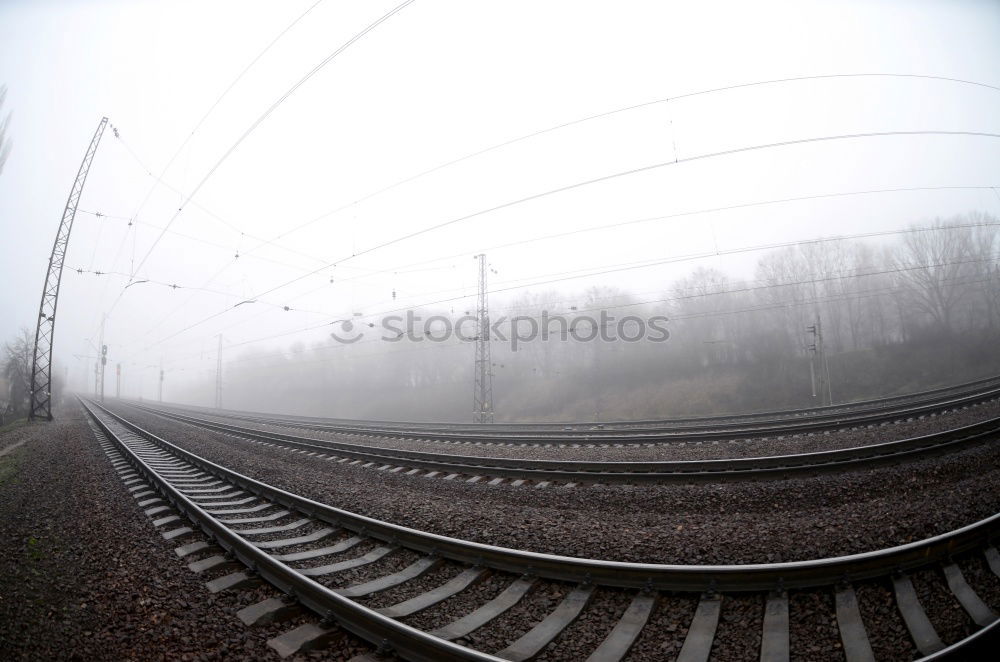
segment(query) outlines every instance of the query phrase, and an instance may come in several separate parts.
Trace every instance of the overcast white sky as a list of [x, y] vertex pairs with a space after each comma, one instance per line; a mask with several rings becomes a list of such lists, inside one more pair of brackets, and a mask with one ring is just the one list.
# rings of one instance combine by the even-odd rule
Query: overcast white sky
[[[1000, 2], [673, 3], [663, 2], [488, 2], [417, 0], [364, 36], [297, 89], [229, 155], [179, 215], [177, 208], [240, 136], [304, 75], [397, 2], [321, 0], [250, 69], [192, 136], [190, 132], [237, 75], [313, 2], [58, 2], [0, 2], [0, 84], [7, 84], [13, 148], [0, 182], [0, 339], [34, 323], [51, 244], [80, 160], [100, 118], [106, 114], [122, 138], [105, 133], [79, 208], [122, 219], [77, 213], [63, 280], [56, 337], [56, 357], [81, 389], [89, 368], [84, 359], [105, 310], [112, 362], [122, 361], [150, 396], [159, 361], [193, 379], [214, 369], [216, 333], [234, 344], [364, 314], [463, 295], [454, 307], [469, 307], [476, 290], [474, 254], [486, 250], [495, 269], [492, 288], [548, 280], [557, 274], [769, 242], [890, 229], [975, 209], [1000, 215], [1000, 197], [989, 189], [899, 192], [823, 199], [668, 219], [498, 248], [503, 244], [639, 218], [791, 197], [891, 188], [1000, 186], [1000, 139], [968, 136], [896, 136], [832, 141], [754, 151], [666, 166], [509, 206], [351, 258], [392, 239], [531, 195], [631, 169], [736, 148], [804, 138], [884, 131], [962, 131], [1000, 133], [1000, 91], [981, 86], [915, 78], [832, 78], [751, 87], [653, 104], [560, 129], [449, 166], [369, 198], [370, 194], [428, 169], [514, 138], [607, 111], [724, 86], [800, 76], [877, 73], [951, 77], [1000, 87]], [[625, 271], [499, 293], [490, 300], [496, 310], [522, 291], [576, 294], [593, 285], [609, 285], [644, 295], [662, 292], [671, 280], [702, 263], [746, 276], [755, 255]], [[247, 346], [280, 347], [325, 338], [322, 328]], [[211, 292], [144, 283], [122, 290], [133, 276]], [[117, 277], [75, 273], [76, 268], [125, 274]], [[233, 309], [235, 303], [258, 294], [260, 301]], [[164, 174], [164, 168], [188, 136], [190, 140]], [[316, 269], [290, 286], [260, 294]], [[171, 230], [149, 251], [168, 222]]]

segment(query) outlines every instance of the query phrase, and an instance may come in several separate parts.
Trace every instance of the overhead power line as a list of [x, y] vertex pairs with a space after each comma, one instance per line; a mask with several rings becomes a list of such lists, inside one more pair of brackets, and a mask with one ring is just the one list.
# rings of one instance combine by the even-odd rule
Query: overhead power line
[[[352, 37], [326, 57], [302, 77], [264, 111], [216, 161], [191, 191], [167, 223], [166, 228], [170, 227], [186, 206], [197, 194], [221, 166], [252, 133], [279, 107], [298, 89], [340, 54], [384, 22], [416, 0], [406, 0], [384, 14]], [[160, 234], [147, 251], [136, 267], [136, 271], [140, 270], [163, 236], [165, 231]]]
[[[765, 283], [761, 285], [748, 285], [744, 282], [731, 288], [695, 294], [678, 294], [673, 296], [614, 304], [591, 308], [577, 308], [564, 311], [560, 314], [573, 314], [653, 304], [670, 303], [726, 294], [738, 294], [764, 290], [772, 290], [856, 278], [892, 275], [925, 269], [966, 264], [976, 264], [1000, 260], [1000, 255], [992, 253], [989, 257], [888, 268], [874, 271], [847, 273], [840, 273], [790, 281]], [[314, 330], [322, 329], [343, 320], [339, 319], [332, 322], [326, 322], [241, 342], [232, 343], [232, 347], [247, 345]], [[396, 313], [405, 312], [413, 307], [401, 307], [354, 317], [354, 321], [368, 320]], [[461, 296], [427, 302], [422, 305], [427, 306], [448, 303], [470, 297]], [[521, 288], [516, 286], [512, 287], [490, 289], [486, 294], [492, 294]], [[513, 308], [504, 308], [502, 312], [517, 310]]]
[[[812, 80], [862, 78], [891, 78], [936, 80], [1000, 91], [1000, 87], [975, 81], [951, 77], [917, 74], [881, 73], [868, 73], [824, 74], [775, 79], [736, 84], [679, 94], [671, 97], [666, 97], [628, 106], [581, 118], [527, 134], [493, 145], [439, 165], [406, 178], [367, 195], [337, 209], [326, 213], [277, 236], [247, 250], [246, 253], [251, 253], [264, 245], [272, 244], [279, 239], [336, 212], [423, 176], [482, 154], [537, 136], [577, 124], [635, 109], [676, 100], [718, 93], [737, 89]], [[407, 3], [403, 3], [363, 32], [358, 38], [376, 25], [404, 7]], [[143, 262], [151, 251], [152, 247], [143, 258]], [[341, 49], [346, 48], [352, 42], [348, 42]], [[194, 194], [188, 197], [189, 202]], [[294, 91], [294, 87], [286, 95]], [[319, 270], [331, 265], [327, 264]], [[335, 57], [337, 52], [329, 57]], [[167, 227], [172, 223], [172, 218]], [[223, 158], [227, 158], [228, 152]]]
[[[671, 316], [670, 321], [716, 317], [720, 317], [771, 310], [795, 308], [823, 303], [879, 297], [906, 289], [905, 284], [854, 291], [850, 293], [839, 293], [827, 296], [815, 296], [800, 300], [773, 302], [755, 306], [714, 311], [705, 311]], [[393, 345], [390, 351], [393, 355], [418, 351], [444, 351], [450, 349], [466, 348], [466, 344], [461, 342], [453, 343], [423, 343], [408, 349], [400, 349], [398, 345]], [[280, 350], [227, 361], [227, 365], [239, 364], [271, 358], [287, 358], [288, 352]], [[313, 353], [339, 350], [377, 343], [378, 339], [367, 340], [363, 339], [353, 344], [336, 344], [310, 348]], [[982, 284], [992, 282], [994, 279], [968, 279], [963, 276], [953, 279], [945, 279], [941, 282], [953, 286]], [[344, 361], [384, 355], [384, 352], [340, 357]], [[588, 310], [561, 310], [553, 314], [567, 315], [582, 312], [591, 312]], [[169, 361], [169, 366], [199, 355], [197, 353]], [[315, 363], [329, 361], [336, 357], [307, 360], [303, 363]], [[256, 341], [248, 341], [236, 344], [232, 347], [249, 344]], [[638, 302], [630, 305], [641, 305], [646, 302]]]
[[[140, 260], [138, 266], [133, 266], [133, 272], [137, 273], [145, 263], [164, 235], [184, 209], [223, 163], [253, 131], [302, 85], [341, 53], [382, 23], [416, 0], [407, 0], [389, 11], [351, 38], [323, 60], [291, 87], [254, 121], [237, 140], [216, 162], [186, 197], [178, 209], [171, 217], [152, 244]], [[247, 68], [253, 65], [274, 43], [316, 5], [314, 4], [268, 45]], [[246, 72], [246, 68], [215, 103], [213, 109]], [[150, 169], [145, 169], [149, 174], [162, 183], [162, 179], [154, 176]], [[120, 295], [111, 306], [112, 311], [121, 297]], [[172, 158], [170, 164], [183, 148], [182, 146]], [[135, 158], [139, 158], [126, 146]], [[204, 116], [198, 125], [205, 120]], [[211, 284], [209, 280], [204, 285]], [[228, 263], [223, 269], [228, 268]]]
[[573, 126], [622, 113], [668, 102], [748, 88], [814, 80], [865, 78], [888, 78], [933, 80], [971, 86], [1000, 91], [1000, 86], [951, 77], [917, 74], [883, 73], [845, 73], [841, 74], [822, 74], [747, 82], [683, 93], [636, 104], [625, 106], [562, 123], [515, 137], [466, 154], [401, 179], [332, 210], [321, 214], [250, 249], [251, 251], [274, 242], [339, 212], [431, 174], [485, 154], [543, 135]]
[[[925, 130], [921, 131], [890, 131], [832, 135], [789, 140], [729, 149], [656, 163], [581, 181], [522, 197], [468, 214], [444, 221], [435, 225], [402, 235], [331, 262], [308, 273], [296, 277], [259, 293], [254, 296], [265, 296], [340, 263], [437, 230], [498, 211], [561, 193], [608, 181], [679, 164], [755, 151], [805, 144], [878, 137], [915, 136], [962, 136], [1000, 138], [1000, 134], [987, 132]], [[169, 337], [174, 336], [221, 315], [228, 311], [221, 311], [196, 322]]]
[[298, 16], [271, 40], [240, 72], [223, 91], [201, 117], [173, 154], [157, 176], [145, 166], [132, 149], [123, 141], [123, 145], [150, 176], [154, 178], [154, 183], [149, 189], [132, 216], [137, 216], [149, 199], [157, 183], [166, 185], [162, 178], [208, 118], [231, 91], [264, 55], [286, 34], [317, 6], [323, 0], [317, 0]]
[[[183, 196], [181, 192], [164, 181], [163, 177], [183, 150], [207, 119], [235, 86], [266, 53], [289, 31], [316, 7], [323, 0], [317, 0], [298, 16], [258, 53], [254, 58], [231, 82], [202, 116], [162, 169], [159, 176], [155, 175], [142, 161], [134, 151], [125, 141], [121, 139], [119, 131], [115, 129], [115, 136], [126, 150], [147, 174], [153, 178], [153, 182], [133, 213], [131, 219], [137, 218], [158, 184], [166, 187]], [[129, 235], [127, 230], [115, 254], [114, 265], [118, 261]], [[211, 216], [225, 223], [225, 221], [203, 208], [199, 207]], [[120, 297], [120, 292], [118, 297], [107, 312], [113, 311]], [[99, 313], [100, 307], [95, 307], [95, 320]], [[102, 302], [106, 291], [106, 285], [100, 297]], [[134, 274], [134, 254], [132, 269]]]
[[[502, 288], [491, 289], [489, 293], [496, 293], [613, 273], [718, 256], [768, 250], [798, 245], [866, 238], [913, 232], [934, 231], [935, 227], [919, 227], [816, 238], [798, 241], [776, 242], [701, 252], [659, 259], [608, 265], [597, 270], [590, 269], [583, 273], [579, 270], [559, 272], [542, 276], [533, 277], [530, 282]], [[641, 221], [714, 212], [723, 209], [766, 205], [819, 197], [834, 197], [840, 195], [857, 195], [856, 191], [840, 194], [836, 193], [756, 202], [703, 210], [692, 210], [672, 215], [642, 219]], [[225, 309], [149, 345], [145, 349], [153, 347], [205, 322], [222, 315], [231, 309]], [[453, 302], [472, 296], [464, 293], [464, 295], [412, 304], [418, 306]], [[998, 225], [993, 222], [962, 224], [956, 228], [966, 228]], [[886, 192], [925, 190], [919, 186], [905, 189], [885, 189]], [[978, 189], [984, 187], [930, 187], [926, 190], [937, 190], [943, 188], [961, 188]], [[290, 303], [325, 287], [325, 285], [304, 294], [300, 297], [292, 297]], [[424, 293], [425, 296], [455, 290], [445, 290], [433, 293]], [[874, 193], [880, 191], [867, 191], [863, 193]], [[153, 328], [160, 328], [159, 324]]]

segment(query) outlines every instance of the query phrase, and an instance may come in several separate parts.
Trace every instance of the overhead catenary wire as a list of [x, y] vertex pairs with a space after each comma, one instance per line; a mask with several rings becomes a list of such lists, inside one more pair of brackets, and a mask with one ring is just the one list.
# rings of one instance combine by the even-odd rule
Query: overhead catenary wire
[[468, 214], [444, 221], [435, 225], [405, 234], [328, 263], [308, 274], [296, 278], [262, 292], [261, 296], [268, 294], [332, 266], [446, 227], [505, 209], [569, 191], [673, 165], [761, 150], [821, 142], [877, 137], [931, 135], [1000, 138], [999, 133], [967, 131], [920, 130], [916, 131], [887, 131], [832, 135], [788, 140], [729, 149], [686, 157], [681, 159], [656, 163], [581, 181], [522, 197]]
[[[783, 282], [773, 282], [760, 285], [748, 285], [744, 283], [728, 289], [692, 294], [678, 294], [673, 296], [601, 306], [597, 308], [579, 308], [563, 311], [563, 314], [589, 312], [654, 304], [670, 303], [726, 294], [738, 294], [764, 290], [769, 290], [856, 278], [891, 275], [944, 266], [952, 266], [996, 261], [1000, 256], [992, 253], [990, 257], [897, 267], [866, 272], [844, 273]], [[342, 319], [331, 321], [250, 340], [232, 343], [233, 347], [246, 345], [328, 327]], [[360, 316], [359, 321], [406, 311], [409, 308], [397, 308]], [[463, 296], [426, 303], [423, 305], [432, 305], [450, 302], [471, 297]], [[497, 288], [489, 290], [490, 295], [517, 288]], [[848, 298], [854, 293], [842, 293]], [[501, 309], [494, 312], [502, 312], [510, 309]]]
[[[347, 269], [368, 272], [338, 280], [340, 284], [383, 274], [402, 274], [450, 268], [442, 267], [411, 268], [464, 257], [473, 254], [504, 249], [538, 242], [565, 238], [569, 236], [691, 216], [795, 202], [886, 193], [962, 190], [996, 190], [991, 186], [924, 186], [920, 187], [905, 187], [813, 194], [683, 211], [620, 221], [502, 243], [483, 248], [381, 269], [368, 269], [354, 265], [345, 265]], [[832, 238], [819, 238], [810, 240], [798, 240], [722, 250], [717, 249], [710, 253], [700, 253], [687, 256], [692, 259], [714, 255], [726, 255], [815, 242], [828, 241]], [[176, 236], [229, 251], [231, 247], [174, 230], [169, 231]], [[850, 239], [866, 238], [896, 234], [901, 230], [888, 230], [847, 235], [842, 238]], [[241, 255], [293, 269], [308, 271], [307, 268], [268, 258], [250, 255], [244, 251]], [[100, 217], [132, 221], [126, 217], [85, 210], [78, 210], [82, 213]], [[137, 224], [157, 229], [163, 228], [144, 222], [133, 221]], [[975, 227], [983, 224], [964, 224], [956, 227]]]
[[[339, 55], [380, 25], [415, 1], [416, 0], [405, 0], [378, 18], [353, 36], [327, 56], [296, 82], [261, 114], [250, 125], [240, 136], [215, 162], [201, 178], [166, 224], [166, 228], [170, 227], [186, 206], [197, 194], [225, 162], [254, 131], [297, 90]], [[137, 271], [142, 268], [149, 256], [155, 249], [165, 232], [161, 232], [142, 258], [136, 268]]]
[[[632, 270], [713, 257], [717, 255], [728, 255], [782, 248], [798, 245], [804, 245], [893, 235], [897, 234], [934, 231], [940, 229], [933, 226], [916, 226], [907, 228], [832, 236], [785, 242], [776, 242], [689, 254], [672, 256], [665, 258], [607, 266], [598, 271], [588, 270], [586, 274], [578, 271], [566, 271], [519, 280], [531, 280], [532, 282], [501, 288], [492, 288], [489, 293], [497, 293], [541, 285], [603, 275], [614, 272]], [[459, 296], [431, 301], [426, 301], [411, 305], [422, 306], [456, 302], [474, 295], [464, 294]], [[999, 225], [994, 222], [957, 224], [954, 229], [994, 226]], [[772, 201], [755, 202], [746, 204], [753, 205], [785, 203], [789, 198]], [[324, 285], [305, 293], [300, 297], [292, 297], [291, 303], [327, 286]], [[682, 215], [713, 212], [716, 208], [702, 211], [683, 211]], [[166, 338], [146, 347], [150, 348], [170, 338]], [[228, 329], [239, 324], [238, 322], [224, 328]], [[917, 187], [903, 190], [919, 190]], [[263, 311], [255, 317], [268, 313]], [[828, 197], [837, 194], [828, 194], [822, 197]], [[900, 189], [886, 189], [893, 192]], [[855, 195], [852, 191], [846, 195]], [[406, 310], [400, 307], [395, 310]], [[930, 187], [934, 190], [940, 187]], [[428, 292], [421, 295], [428, 296]]]
[[[916, 130], [912, 131], [886, 131], [831, 135], [794, 139], [734, 148], [685, 157], [675, 161], [664, 161], [588, 179], [525, 196], [438, 223], [382, 242], [363, 250], [330, 262], [324, 266], [255, 294], [254, 297], [266, 296], [330, 267], [347, 261], [434, 231], [495, 212], [547, 197], [620, 178], [681, 164], [762, 150], [780, 148], [797, 145], [878, 137], [947, 136], [958, 136], [1000, 139], [999, 133], [976, 131]], [[229, 311], [222, 310], [201, 319], [160, 341], [164, 341], [222, 315]]]
[[[496, 149], [540, 135], [581, 123], [635, 109], [662, 103], [745, 88], [814, 80], [864, 78], [886, 78], [934, 80], [1000, 91], [1000, 87], [986, 83], [953, 77], [918, 74], [875, 72], [819, 74], [740, 83], [679, 94], [623, 107], [577, 119], [523, 135], [473, 152], [413, 175], [365, 196], [345, 206], [309, 221], [245, 251], [244, 254], [252, 254], [256, 248], [268, 244], [337, 211], [430, 173]], [[312, 273], [329, 267], [329, 263]], [[390, 14], [401, 9], [402, 5], [394, 9]]]
[[[225, 251], [230, 257], [232, 254], [232, 246], [219, 243], [211, 240], [185, 233], [175, 229], [168, 229], [167, 233], [176, 237], [211, 246]], [[78, 210], [79, 213], [87, 214], [100, 218], [113, 219], [123, 221], [128, 221], [130, 225], [144, 227], [154, 230], [164, 230], [162, 226], [121, 216], [92, 211]], [[308, 267], [264, 256], [244, 253], [240, 256], [250, 259], [273, 264], [297, 271], [307, 271]], [[312, 257], [318, 261], [320, 258]], [[362, 268], [352, 267], [361, 270]]]
[[[863, 78], [890, 78], [936, 80], [1000, 91], [1000, 86], [960, 78], [922, 74], [909, 74], [876, 72], [866, 73], [820, 74], [740, 83], [679, 94], [623, 107], [577, 119], [523, 135], [470, 153], [398, 181], [332, 211], [323, 214], [269, 240], [263, 240], [258, 237], [251, 237], [262, 242], [244, 252], [251, 255], [256, 249], [266, 245], [273, 245], [275, 241], [330, 215], [424, 176], [445, 168], [487, 153], [534, 137], [593, 120], [640, 108], [667, 102], [747, 88], [813, 80]], [[677, 162], [676, 149], [674, 163]]]
[[[219, 214], [209, 209], [197, 201], [191, 199], [187, 204], [194, 207], [213, 220], [219, 223], [240, 236], [245, 236], [259, 240], [260, 238], [243, 230], [237, 225], [226, 219]], [[180, 188], [171, 184], [160, 177], [153, 174], [138, 156], [119, 135], [118, 139], [142, 170], [152, 177], [164, 188], [178, 195], [183, 199], [186, 195]], [[281, 245], [273, 244], [274, 248], [318, 262], [323, 262], [323, 258], [305, 252], [300, 250]], [[169, 232], [176, 233], [168, 227], [145, 223], [145, 225], [158, 229], [163, 233]], [[114, 218], [121, 218], [119, 215]]]
[[[240, 144], [296, 90], [341, 53], [381, 24], [416, 0], [406, 0], [383, 15], [351, 38], [323, 60], [297, 82], [266, 110], [215, 163], [194, 188], [184, 199], [177, 211], [173, 214], [152, 244], [140, 260], [138, 265], [132, 267], [133, 274], [138, 272], [176, 219], [199, 191], [228, 157], [237, 149]], [[297, 22], [316, 6], [318, 2], [312, 5], [261, 52], [247, 68], [251, 67], [284, 34]], [[162, 183], [162, 177], [156, 177], [142, 162], [130, 147], [123, 143], [126, 148], [151, 177]], [[212, 108], [216, 107], [221, 100], [246, 72], [245, 69], [216, 102]], [[203, 285], [207, 286], [227, 267], [228, 263], [211, 279]], [[121, 299], [121, 291], [109, 309], [113, 310]], [[182, 150], [182, 145], [171, 159], [170, 164]], [[212, 112], [210, 108], [205, 117]], [[205, 120], [204, 116], [198, 126]], [[222, 221], [221, 217], [214, 216]], [[147, 196], [151, 194], [152, 188]]]
[[[634, 110], [668, 102], [748, 88], [814, 80], [865, 78], [889, 78], [934, 80], [1000, 91], [1000, 86], [959, 78], [922, 74], [882, 73], [863, 73], [818, 74], [740, 83], [677, 94], [590, 115], [524, 134], [466, 154], [401, 179], [303, 223], [279, 234], [250, 251], [294, 233], [339, 212], [431, 174], [477, 157], [536, 137], [595, 120]], [[676, 161], [676, 145], [673, 153]]]
[[122, 140], [122, 145], [127, 149], [141, 166], [154, 180], [154, 184], [150, 188], [132, 216], [137, 216], [148, 201], [157, 183], [166, 185], [162, 179], [175, 161], [213, 112], [251, 69], [257, 64], [272, 47], [317, 6], [323, 1], [317, 0], [298, 16], [271, 40], [238, 74], [222, 92], [200, 118], [161, 170], [158, 176], [153, 174], [152, 170], [146, 167], [131, 148]]
[[[576, 124], [659, 103], [744, 88], [798, 81], [845, 78], [878, 77], [938, 80], [980, 87], [1000, 91], [1000, 87], [980, 82], [957, 78], [916, 74], [872, 73], [852, 73], [803, 76], [736, 84], [681, 94], [593, 115], [521, 136], [450, 161], [402, 180], [297, 227], [245, 252], [249, 254], [261, 246], [272, 242], [333, 213], [430, 173], [496, 149], [540, 135]], [[672, 164], [757, 149], [828, 140], [878, 136], [927, 134], [998, 136], [994, 134], [974, 132], [882, 132], [824, 137], [775, 143], [680, 159], [675, 156], [674, 160], [583, 182], [514, 201], [407, 235], [376, 246], [337, 260], [260, 294], [262, 296], [331, 267], [376, 250], [474, 217], [545, 196], [610, 179]], [[403, 3], [394, 12], [409, 3]], [[193, 191], [188, 200], [194, 196]], [[204, 321], [218, 316], [214, 315]]]
[[[906, 289], [906, 285], [875, 288], [848, 293], [839, 293], [827, 296], [815, 296], [799, 300], [772, 302], [754, 306], [735, 309], [712, 311], [702, 311], [671, 316], [669, 321], [674, 322], [681, 320], [744, 314], [769, 310], [797, 308], [823, 303], [879, 297]], [[400, 349], [393, 344], [392, 354], [431, 350], [442, 351], [453, 349], [467, 349], [467, 344], [462, 342], [452, 343], [423, 343], [409, 349]], [[377, 343], [382, 339], [375, 338], [370, 340], [363, 340], [350, 344], [329, 344], [311, 348], [312, 353], [342, 350], [359, 346]], [[288, 351], [279, 351], [245, 357], [228, 361], [226, 365], [232, 365], [262, 360], [268, 358], [288, 358]], [[990, 283], [991, 279], [969, 279], [961, 278], [943, 280], [950, 285], [972, 285]], [[362, 354], [335, 357], [341, 360], [356, 360], [377, 357], [379, 353]], [[557, 315], [592, 311], [590, 310], [565, 310], [556, 312]], [[328, 362], [334, 358], [301, 360], [305, 363]], [[194, 355], [171, 360], [170, 364], [189, 359]], [[644, 305], [649, 302], [636, 302], [622, 306]], [[249, 342], [234, 343], [233, 347], [250, 344]], [[590, 325], [590, 319], [583, 322]]]
[[[227, 291], [203, 287], [177, 284], [177, 282], [150, 278], [135, 279], [132, 274], [116, 271], [105, 271], [80, 268], [71, 268], [71, 271], [80, 275], [89, 274], [104, 277], [112, 276], [127, 279], [127, 284], [123, 286], [123, 291], [139, 284], [148, 283], [162, 286], [174, 290], [184, 290], [205, 292], [229, 298], [241, 298], [237, 294]], [[302, 308], [295, 308], [282, 304], [260, 300], [254, 300], [253, 302], [288, 312], [306, 312], [318, 315], [328, 316], [327, 312], [310, 310]]]

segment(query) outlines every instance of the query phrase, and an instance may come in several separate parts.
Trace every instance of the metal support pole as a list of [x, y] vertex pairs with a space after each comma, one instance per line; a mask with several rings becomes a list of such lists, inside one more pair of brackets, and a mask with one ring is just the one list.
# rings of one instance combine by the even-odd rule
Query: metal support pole
[[810, 367], [811, 389], [811, 394], [814, 399], [817, 394], [816, 388], [815, 369], [814, 363], [815, 359], [815, 356], [810, 356]]
[[117, 362], [116, 367], [116, 398], [120, 399], [121, 395], [121, 364]]
[[76, 211], [91, 164], [108, 121], [106, 117], [101, 119], [82, 162], [67, 201], [50, 257], [37, 320], [31, 379], [31, 397], [29, 420], [43, 419], [51, 420], [52, 381], [51, 374], [55, 319], [59, 290], [65, 257]]
[[107, 346], [104, 342], [105, 323], [108, 315], [103, 314], [100, 330], [100, 338], [99, 343], [100, 347], [99, 390], [99, 395], [101, 402], [104, 402], [105, 391], [105, 372], [107, 360]]
[[217, 364], [215, 402], [215, 409], [222, 409], [222, 356], [223, 338], [221, 333], [218, 337]]
[[828, 361], [823, 342], [823, 337], [822, 333], [821, 320], [817, 313], [817, 336], [820, 349], [821, 365], [821, 369], [824, 375], [826, 389], [824, 390], [828, 406], [833, 404], [831, 382], [830, 378]]
[[818, 324], [806, 327], [806, 332], [812, 334], [813, 340], [811, 344], [807, 345], [806, 349], [810, 353], [809, 360], [811, 387], [811, 394], [814, 399], [817, 395], [816, 376], [815, 364], [817, 356], [819, 344], [818, 331]]
[[494, 423], [494, 417], [492, 383], [492, 370], [489, 335], [490, 331], [487, 290], [487, 267], [485, 254], [480, 254], [476, 257], [479, 261], [479, 279], [477, 309], [477, 326], [474, 371], [475, 375], [474, 392], [474, 423]]

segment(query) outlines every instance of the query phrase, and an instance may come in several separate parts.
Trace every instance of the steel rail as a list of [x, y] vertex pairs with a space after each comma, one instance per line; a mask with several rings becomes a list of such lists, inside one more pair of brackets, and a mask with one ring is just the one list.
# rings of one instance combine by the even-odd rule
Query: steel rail
[[[96, 407], [128, 430], [204, 471], [260, 497], [329, 524], [334, 525], [417, 551], [463, 563], [548, 579], [604, 586], [690, 592], [741, 592], [830, 586], [843, 582], [871, 579], [923, 567], [974, 549], [985, 547], [1000, 536], [1000, 513], [932, 538], [871, 552], [805, 561], [738, 565], [681, 565], [622, 562], [570, 557], [512, 549], [439, 535], [357, 514], [302, 497], [238, 473], [196, 455], [145, 430], [96, 403], [82, 403], [107, 436], [124, 445], [91, 407]], [[335, 617], [358, 617], [340, 600], [332, 602], [327, 590], [314, 582], [307, 583], [293, 570], [259, 552], [159, 478], [152, 469], [132, 453], [137, 466], [172, 494], [172, 500], [207, 533], [235, 553], [244, 563], [267, 578], [275, 576], [278, 588], [301, 599], [305, 594], [308, 607], [331, 611]], [[412, 635], [408, 631], [391, 630], [392, 636]], [[378, 621], [381, 630], [390, 629], [388, 624]]]
[[305, 451], [336, 455], [367, 462], [460, 474], [585, 483], [625, 483], [714, 482], [782, 478], [869, 468], [953, 452], [992, 441], [1000, 432], [1000, 417], [953, 429], [906, 439], [841, 449], [773, 456], [697, 460], [645, 461], [595, 461], [519, 458], [500, 458], [444, 454], [378, 447], [259, 430], [133, 405], [136, 409], [203, 428]]
[[484, 426], [475, 430], [415, 428], [410, 429], [299, 423], [280, 418], [249, 416], [222, 415], [227, 417], [269, 424], [360, 436], [452, 442], [480, 442], [518, 444], [569, 443], [598, 444], [641, 444], [757, 438], [824, 431], [864, 425], [871, 425], [924, 416], [950, 409], [968, 406], [1000, 397], [1000, 387], [952, 399], [911, 406], [901, 409], [878, 410], [859, 414], [847, 413], [806, 420], [772, 421], [756, 426], [741, 423], [724, 423], [703, 429], [691, 427], [618, 429], [558, 430], [541, 429], [505, 430]]
[[826, 406], [752, 413], [677, 417], [654, 419], [578, 422], [496, 423], [487, 425], [462, 423], [385, 421], [277, 415], [235, 410], [217, 410], [201, 407], [180, 407], [218, 415], [243, 417], [252, 416], [279, 422], [321, 426], [325, 425], [383, 429], [462, 431], [490, 431], [545, 430], [562, 431], [568, 428], [576, 432], [596, 429], [598, 425], [606, 429], [672, 429], [676, 427], [694, 429], [727, 423], [753, 422], [757, 421], [776, 422], [799, 419], [816, 420], [841, 414], [886, 411], [892, 404], [902, 402], [910, 405], [939, 403], [943, 393], [949, 397], [974, 396], [986, 390], [994, 391], [1000, 383], [1000, 377], [991, 377], [979, 380], [907, 394]]
[[[172, 505], [217, 544], [258, 575], [324, 619], [336, 620], [345, 630], [375, 644], [406, 651], [408, 659], [429, 662], [441, 660], [469, 660], [479, 662], [502, 662], [502, 659], [444, 640], [385, 616], [335, 592], [274, 558], [227, 527], [163, 478], [114, 433], [106, 423], [81, 398], [81, 403], [108, 439], [114, 441], [132, 466], [146, 477]], [[151, 441], [165, 444], [178, 455], [186, 456], [168, 443], [141, 432], [119, 419], [122, 424]], [[91, 403], [109, 414], [115, 415], [95, 403]]]

